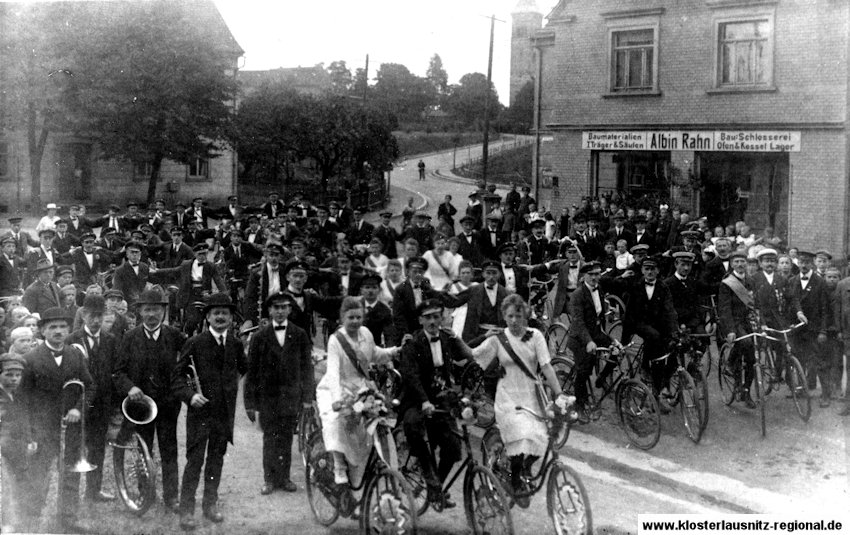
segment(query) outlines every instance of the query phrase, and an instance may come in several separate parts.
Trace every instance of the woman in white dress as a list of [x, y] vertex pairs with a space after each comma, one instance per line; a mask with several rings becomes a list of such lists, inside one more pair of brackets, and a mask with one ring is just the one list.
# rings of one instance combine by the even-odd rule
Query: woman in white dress
[[447, 237], [441, 233], [434, 236], [434, 249], [425, 252], [422, 256], [428, 263], [428, 268], [424, 276], [430, 281], [432, 287], [437, 290], [444, 290], [448, 288], [454, 280], [458, 279], [458, 265], [459, 261], [455, 255], [447, 250]]
[[334, 410], [334, 403], [342, 400], [346, 390], [355, 394], [362, 388], [368, 386], [366, 373], [372, 364], [389, 364], [400, 351], [400, 347], [382, 348], [377, 346], [370, 331], [362, 325], [364, 313], [362, 301], [356, 297], [346, 297], [343, 301], [340, 312], [342, 326], [329, 338], [328, 345], [327, 371], [317, 386], [316, 398], [322, 425], [322, 432], [326, 450], [332, 453], [334, 460], [335, 483], [340, 484], [349, 483], [348, 467], [351, 480], [357, 485], [361, 481], [372, 443], [369, 439], [363, 423], [356, 419], [347, 417]]
[[508, 327], [495, 335], [489, 337], [480, 345], [472, 350], [476, 362], [484, 369], [497, 357], [505, 372], [497, 387], [494, 407], [496, 420], [511, 464], [512, 485], [517, 492], [522, 490], [521, 475], [528, 476], [531, 467], [537, 459], [544, 455], [548, 444], [547, 424], [525, 411], [516, 410], [517, 406], [525, 407], [539, 414], [544, 414], [544, 408], [539, 406], [535, 388], [535, 383], [510, 355], [503, 344], [507, 344], [524, 364], [528, 371], [535, 375], [539, 367], [548, 385], [557, 396], [563, 395], [550, 361], [548, 347], [543, 335], [539, 330], [526, 327], [530, 309], [520, 296], [513, 294], [503, 300], [502, 313]]

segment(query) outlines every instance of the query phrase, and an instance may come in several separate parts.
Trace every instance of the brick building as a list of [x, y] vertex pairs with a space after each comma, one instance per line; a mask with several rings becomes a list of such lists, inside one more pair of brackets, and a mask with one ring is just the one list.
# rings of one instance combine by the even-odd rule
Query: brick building
[[581, 196], [617, 193], [639, 204], [667, 201], [708, 217], [713, 225], [745, 219], [756, 231], [771, 225], [788, 243], [802, 247], [824, 247], [840, 253], [848, 252], [848, 98], [848, 28], [850, 24], [850, 2], [835, 0], [603, 0], [590, 2], [562, 0], [547, 17], [548, 23], [531, 38], [536, 51], [536, 143], [534, 176], [540, 203], [555, 210], [578, 202]]
[[[151, 169], [149, 162], [109, 160], [100, 157], [97, 144], [89, 139], [51, 130], [48, 135], [41, 166], [41, 198], [43, 203], [54, 202], [67, 206], [76, 203], [102, 207], [111, 203], [123, 204], [130, 200], [143, 201], [146, 196]], [[10, 51], [0, 49], [0, 205], [14, 211], [40, 211], [44, 207], [30, 207], [31, 181], [26, 125], [2, 119], [20, 110], [4, 110], [5, 94], [14, 80], [3, 67], [21, 59], [9, 57]], [[198, 158], [188, 164], [167, 160], [162, 162], [157, 192], [169, 205], [178, 200], [186, 201], [200, 195], [213, 204], [223, 204], [227, 196], [236, 192], [236, 152], [225, 149], [215, 158]], [[83, 21], [93, 19], [110, 20], [120, 16], [128, 2], [81, 1], [72, 3], [0, 3], [0, 33], [27, 18], [28, 10], [44, 10], [39, 16], [60, 17], [68, 27], [85, 28]], [[227, 73], [236, 77], [239, 59], [244, 53], [211, 0], [185, 0], [165, 4], [174, 14], [192, 21], [195, 25], [186, 28], [187, 32], [204, 32], [215, 49], [231, 67]]]

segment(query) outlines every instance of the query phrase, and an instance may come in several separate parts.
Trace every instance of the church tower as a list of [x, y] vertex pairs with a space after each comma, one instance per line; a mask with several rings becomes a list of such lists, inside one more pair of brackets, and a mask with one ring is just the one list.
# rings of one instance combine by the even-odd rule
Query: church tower
[[513, 104], [516, 93], [529, 81], [533, 80], [534, 66], [534, 52], [531, 42], [531, 37], [542, 28], [543, 20], [543, 15], [539, 10], [534, 0], [520, 0], [512, 13], [511, 59], [510, 70], [510, 87], [509, 104]]

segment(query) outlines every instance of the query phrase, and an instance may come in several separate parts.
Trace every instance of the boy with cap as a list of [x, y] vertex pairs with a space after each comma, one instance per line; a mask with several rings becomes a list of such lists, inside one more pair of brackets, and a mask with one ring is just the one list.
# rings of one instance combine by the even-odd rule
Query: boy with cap
[[29, 457], [36, 451], [36, 444], [30, 441], [29, 418], [21, 401], [18, 392], [25, 365], [23, 358], [4, 353], [0, 358], [0, 423], [0, 453], [2, 457], [0, 468], [2, 475], [2, 487], [0, 491], [2, 498], [2, 520], [0, 528], [4, 533], [23, 532], [20, 514], [21, 500], [26, 500], [26, 496], [21, 494], [27, 485]]
[[[188, 340], [181, 351], [172, 379], [172, 389], [176, 397], [187, 405], [186, 438], [186, 463], [182, 480], [180, 500], [180, 525], [184, 530], [194, 529], [195, 496], [203, 466], [204, 470], [204, 487], [202, 504], [203, 516], [215, 523], [220, 523], [225, 519], [218, 509], [218, 490], [228, 442], [233, 442], [234, 417], [240, 377], [247, 372], [248, 366], [242, 341], [232, 334], [231, 328], [236, 307], [225, 293], [216, 293], [207, 299], [203, 312], [209, 328]], [[194, 387], [185, 379], [197, 376], [198, 384]]]
[[[177, 422], [181, 407], [171, 389], [172, 373], [180, 351], [186, 338], [179, 330], [163, 323], [168, 302], [166, 297], [157, 288], [141, 292], [135, 304], [140, 323], [125, 334], [119, 344], [112, 375], [116, 396], [121, 399], [126, 396], [135, 401], [141, 400], [144, 395], [150, 396], [158, 406], [158, 414], [152, 422], [135, 428], [146, 443], [152, 452], [156, 434], [161, 464], [163, 501], [168, 509], [176, 510], [178, 497]], [[118, 437], [125, 437], [131, 430], [130, 423], [125, 423]]]
[[14, 237], [9, 234], [0, 238], [0, 297], [4, 297], [21, 294], [21, 273], [24, 263], [22, 259], [16, 255], [16, 242]]
[[[38, 520], [45, 505], [51, 478], [51, 470], [60, 450], [60, 424], [63, 419], [68, 424], [65, 437], [65, 466], [72, 466], [77, 460], [80, 447], [80, 421], [83, 408], [81, 391], [79, 387], [62, 388], [66, 382], [73, 379], [82, 381], [87, 392], [92, 392], [93, 381], [82, 353], [64, 342], [70, 331], [70, 320], [60, 308], [50, 308], [43, 313], [38, 326], [45, 343], [37, 347], [25, 356], [26, 364], [20, 388], [21, 399], [30, 418], [32, 430], [32, 441], [37, 443], [37, 448], [30, 460], [29, 477], [32, 486], [24, 507], [25, 522], [34, 531], [38, 531]], [[67, 472], [60, 477], [59, 507], [60, 521], [63, 529], [73, 532], [83, 532], [88, 531], [77, 524], [77, 510], [79, 503], [79, 473]]]
[[253, 334], [248, 354], [249, 365], [245, 383], [244, 402], [249, 420], [254, 423], [258, 415], [263, 433], [263, 462], [264, 484], [260, 493], [266, 495], [279, 488], [287, 492], [295, 492], [297, 488], [290, 478], [292, 437], [296, 427], [299, 410], [310, 410], [315, 394], [315, 390], [311, 352], [312, 344], [308, 334], [288, 319], [295, 304], [293, 297], [285, 293], [276, 293], [267, 299], [265, 305], [269, 311], [270, 323]]
[[30, 328], [21, 326], [13, 329], [9, 334], [9, 355], [16, 357], [22, 357], [31, 351], [38, 343], [34, 336], [32, 331]]
[[95, 501], [113, 501], [115, 497], [101, 489], [107, 433], [112, 413], [116, 409], [118, 400], [113, 394], [114, 390], [112, 374], [116, 356], [116, 338], [110, 334], [101, 331], [103, 316], [106, 310], [105, 299], [99, 295], [87, 295], [83, 302], [82, 310], [83, 327], [71, 333], [65, 342], [81, 351], [85, 357], [94, 382], [94, 390], [87, 393], [88, 410], [86, 418], [86, 444], [89, 460], [98, 468], [86, 474], [86, 498]]

